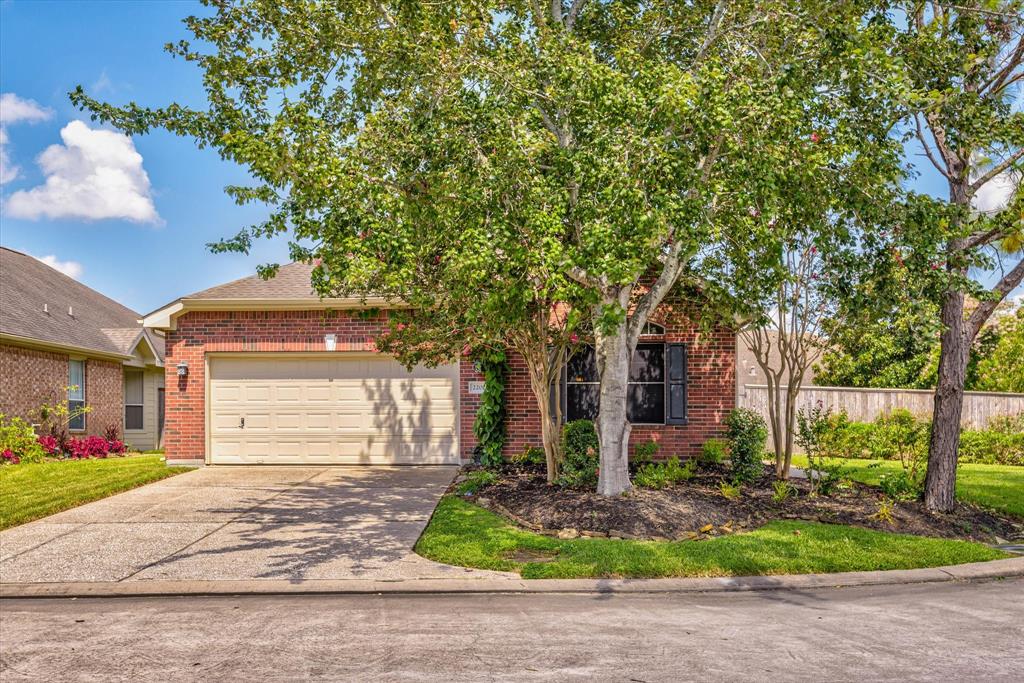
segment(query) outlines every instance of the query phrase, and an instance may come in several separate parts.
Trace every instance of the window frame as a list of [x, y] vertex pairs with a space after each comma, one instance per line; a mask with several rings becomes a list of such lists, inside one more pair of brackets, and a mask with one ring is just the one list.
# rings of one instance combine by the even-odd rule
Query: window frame
[[[68, 387], [66, 396], [69, 414], [78, 407], [85, 408], [87, 399], [86, 388], [87, 364], [86, 359], [78, 358], [68, 358]], [[87, 428], [87, 413], [83, 412], [81, 414], [68, 420], [68, 432], [85, 432]], [[81, 370], [81, 378], [78, 383], [73, 376], [73, 369], [77, 363]], [[80, 426], [75, 425], [80, 419]], [[77, 386], [77, 391], [73, 388]], [[75, 395], [80, 393], [80, 397]]]
[[[125, 369], [124, 374], [124, 408], [123, 415], [125, 431], [145, 431], [145, 374], [142, 369]], [[129, 374], [138, 375], [140, 386], [140, 394], [141, 402], [137, 403], [128, 403], [128, 388], [127, 383]], [[128, 408], [140, 408], [140, 427], [128, 427]]]
[[[635, 426], [660, 427], [687, 424], [688, 416], [688, 350], [686, 344], [672, 344], [661, 341], [651, 341], [638, 343], [637, 350], [643, 346], [660, 348], [663, 361], [661, 381], [656, 382], [636, 381], [627, 381], [627, 393], [630, 385], [661, 385], [663, 398], [662, 407], [662, 420], [658, 422], [629, 422]], [[598, 386], [600, 381], [594, 380], [572, 381], [568, 374], [569, 358], [563, 366], [560, 381], [561, 386], [560, 397], [562, 419], [563, 423], [570, 421], [568, 413], [568, 394], [571, 385], [580, 385]], [[673, 384], [682, 384], [683, 419], [670, 420], [670, 391]], [[670, 374], [669, 347], [682, 347], [683, 376], [681, 381], [672, 381]], [[593, 346], [585, 345], [582, 350], [595, 353]], [[627, 414], [629, 410], [629, 398], [627, 394]], [[594, 419], [592, 418], [575, 418], [579, 419]]]

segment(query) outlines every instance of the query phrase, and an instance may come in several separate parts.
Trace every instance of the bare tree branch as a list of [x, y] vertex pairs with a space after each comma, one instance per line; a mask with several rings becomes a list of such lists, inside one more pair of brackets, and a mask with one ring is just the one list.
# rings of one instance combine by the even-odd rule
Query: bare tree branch
[[969, 189], [971, 196], [975, 193], [985, 184], [1000, 174], [1008, 169], [1024, 156], [1024, 148], [1020, 148], [1006, 159], [992, 167], [989, 171], [970, 184]]
[[973, 339], [998, 305], [1005, 299], [1006, 295], [1024, 281], [1024, 258], [1022, 258], [1013, 269], [1009, 271], [991, 291], [996, 296], [980, 303], [971, 314], [967, 322], [969, 339]]
[[919, 117], [915, 113], [914, 120], [916, 131], [916, 136], [922, 145], [927, 157], [935, 168], [948, 180], [953, 180], [946, 167], [940, 164], [933, 154], [932, 150], [928, 144], [921, 125]]

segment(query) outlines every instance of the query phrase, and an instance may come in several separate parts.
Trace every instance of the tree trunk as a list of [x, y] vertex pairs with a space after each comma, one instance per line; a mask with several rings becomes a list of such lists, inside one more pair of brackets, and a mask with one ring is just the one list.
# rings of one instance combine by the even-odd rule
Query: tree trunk
[[600, 382], [599, 396], [600, 406], [596, 427], [600, 446], [599, 465], [598, 494], [606, 496], [615, 496], [631, 489], [628, 467], [628, 448], [631, 426], [628, 420], [627, 403], [629, 370], [632, 353], [629, 343], [626, 323], [621, 323], [614, 332], [607, 334], [599, 332], [595, 333], [595, 349]]
[[955, 491], [962, 405], [971, 340], [964, 318], [964, 296], [962, 292], [946, 291], [941, 314], [944, 329], [941, 336], [938, 381], [935, 396], [925, 489], [925, 506], [933, 512], [951, 512], [955, 505]]
[[[545, 346], [539, 349], [519, 350], [528, 366], [531, 386], [540, 414], [542, 442], [545, 453], [547, 482], [552, 483], [558, 478], [563, 457], [560, 427], [561, 422], [560, 398], [556, 395], [554, 415], [552, 413], [549, 393], [553, 378], [558, 377], [562, 366], [561, 362], [555, 363], [552, 367], [548, 367], [548, 354]], [[560, 390], [559, 383], [554, 381], [556, 392]], [[565, 357], [561, 354], [555, 357], [560, 359]]]

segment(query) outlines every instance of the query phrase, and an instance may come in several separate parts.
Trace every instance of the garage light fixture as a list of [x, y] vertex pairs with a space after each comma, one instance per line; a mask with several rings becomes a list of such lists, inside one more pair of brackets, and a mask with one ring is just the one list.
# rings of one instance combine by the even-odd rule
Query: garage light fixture
[[188, 363], [184, 360], [180, 360], [176, 366], [178, 376], [188, 376]]
[[336, 343], [337, 339], [335, 334], [326, 334], [324, 337], [325, 346], [327, 351], [336, 351]]

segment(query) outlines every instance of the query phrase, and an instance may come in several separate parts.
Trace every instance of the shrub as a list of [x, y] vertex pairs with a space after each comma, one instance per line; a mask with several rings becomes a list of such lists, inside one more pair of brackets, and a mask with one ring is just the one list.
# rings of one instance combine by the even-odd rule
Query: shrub
[[[797, 443], [804, 451], [808, 460], [808, 479], [810, 486], [810, 495], [829, 495], [840, 482], [844, 473], [840, 460], [831, 459], [835, 456], [828, 438], [834, 433], [833, 426], [836, 422], [830, 408], [825, 408], [820, 402], [808, 410], [800, 409], [797, 413]], [[846, 422], [846, 413], [840, 413], [839, 422]]]
[[688, 460], [682, 465], [678, 457], [673, 457], [662, 463], [648, 463], [639, 467], [633, 480], [636, 485], [644, 488], [659, 489], [672, 485], [690, 480], [696, 473], [696, 463], [692, 460]]
[[590, 420], [578, 420], [564, 424], [563, 433], [564, 459], [558, 481], [559, 485], [570, 487], [586, 487], [595, 486], [597, 482], [599, 461], [599, 443], [595, 427]]
[[700, 464], [711, 465], [721, 464], [728, 455], [728, 440], [717, 438], [712, 438], [704, 442], [699, 458]]
[[894, 500], [907, 501], [917, 500], [923, 495], [924, 485], [924, 468], [919, 471], [906, 469], [895, 472], [886, 472], [880, 477], [879, 488], [890, 498]]
[[42, 460], [46, 454], [44, 449], [38, 442], [33, 427], [23, 419], [16, 417], [7, 417], [0, 412], [0, 453], [10, 453], [4, 458], [6, 462], [13, 464], [24, 462], [37, 462]]
[[545, 452], [542, 448], [535, 446], [528, 446], [519, 454], [512, 456], [512, 463], [523, 466], [540, 467], [546, 466], [546, 456]]
[[764, 419], [757, 413], [748, 409], [738, 408], [731, 411], [725, 420], [730, 446], [731, 469], [734, 482], [751, 483], [761, 476], [764, 469], [762, 461], [767, 430]]
[[658, 450], [659, 446], [657, 442], [651, 439], [650, 441], [638, 444], [634, 448], [634, 460], [639, 463], [648, 463], [652, 461]]
[[741, 485], [738, 483], [731, 483], [724, 480], [720, 482], [719, 488], [722, 495], [729, 500], [736, 500], [740, 498], [742, 489]]
[[787, 481], [778, 480], [773, 483], [773, 489], [772, 500], [776, 503], [782, 503], [789, 499], [795, 492], [795, 488]]
[[477, 366], [484, 377], [484, 391], [480, 398], [480, 405], [477, 411], [473, 429], [478, 442], [478, 462], [486, 467], [497, 467], [503, 463], [502, 452], [506, 437], [505, 420], [506, 413], [504, 393], [508, 367], [503, 351], [490, 351], [477, 361]]
[[461, 495], [467, 495], [474, 494], [487, 486], [497, 483], [499, 477], [494, 471], [488, 470], [477, 470], [467, 474], [466, 479], [456, 486], [456, 492]]
[[[908, 470], [915, 461], [923, 460], [927, 452], [930, 427], [929, 419], [915, 417], [905, 409], [897, 409], [870, 422], [852, 422], [844, 412], [827, 416], [827, 428], [819, 435], [818, 450], [822, 458], [859, 458], [900, 460]], [[998, 416], [991, 419], [986, 429], [961, 431], [959, 461], [965, 463], [995, 464], [1024, 466], [1024, 414], [1011, 416]]]

